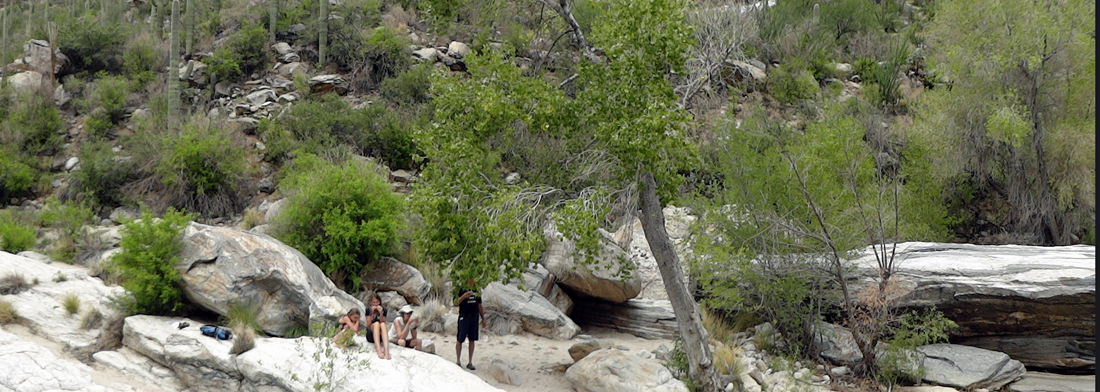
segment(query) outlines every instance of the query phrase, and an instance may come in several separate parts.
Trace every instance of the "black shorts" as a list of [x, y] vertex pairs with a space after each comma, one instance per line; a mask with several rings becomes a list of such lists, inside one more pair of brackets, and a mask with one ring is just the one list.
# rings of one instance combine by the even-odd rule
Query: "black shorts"
[[413, 347], [412, 340], [411, 338], [405, 340], [405, 345], [401, 346], [403, 345], [398, 344], [398, 340], [396, 339], [391, 341], [391, 343], [400, 347], [404, 347], [411, 348]]
[[457, 335], [457, 342], [464, 342], [468, 337], [470, 341], [477, 341], [478, 339], [479, 316], [477, 314], [471, 315], [461, 315], [460, 313], [457, 328], [458, 326]]

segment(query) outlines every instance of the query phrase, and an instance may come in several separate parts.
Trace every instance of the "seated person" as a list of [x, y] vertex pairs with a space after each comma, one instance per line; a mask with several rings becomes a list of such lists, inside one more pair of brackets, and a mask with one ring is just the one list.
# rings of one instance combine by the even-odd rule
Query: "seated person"
[[358, 308], [351, 308], [345, 316], [340, 317], [338, 321], [339, 325], [337, 332], [334, 337], [337, 347], [342, 348], [355, 345], [352, 337], [360, 331], [360, 312]]
[[413, 348], [417, 350], [421, 350], [421, 340], [417, 336], [417, 332], [419, 323], [419, 319], [412, 319], [413, 308], [409, 305], [404, 305], [399, 310], [399, 317], [394, 320], [393, 326], [389, 332], [389, 340], [399, 346]]
[[389, 343], [387, 330], [386, 311], [382, 305], [380, 298], [376, 292], [370, 300], [368, 308], [368, 320], [367, 325], [368, 327], [367, 340], [375, 344], [377, 354], [380, 359], [392, 359], [388, 349]]

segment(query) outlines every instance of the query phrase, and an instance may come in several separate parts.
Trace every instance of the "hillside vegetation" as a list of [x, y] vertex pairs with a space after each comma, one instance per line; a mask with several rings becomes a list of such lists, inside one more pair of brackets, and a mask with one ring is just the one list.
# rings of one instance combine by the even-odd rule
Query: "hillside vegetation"
[[[1066, 245], [1095, 242], [1095, 3], [1083, 0], [781, 0], [765, 3], [705, 0], [313, 0], [33, 1], [5, 2], [0, 10], [0, 63], [5, 64], [0, 92], [0, 203], [0, 248], [11, 253], [33, 248], [76, 263], [98, 245], [80, 230], [124, 206], [247, 228], [269, 222], [270, 233], [301, 250], [341, 286], [355, 293], [362, 270], [380, 257], [394, 256], [441, 279], [490, 281], [517, 277], [542, 254], [549, 222], [585, 256], [599, 252], [601, 228], [613, 232], [637, 215], [644, 179], [653, 178], [661, 204], [687, 206], [698, 216], [691, 271], [702, 304], [727, 316], [773, 321], [792, 340], [787, 350], [798, 355], [811, 336], [808, 320], [851, 319], [864, 352], [891, 338], [900, 318], [856, 303], [885, 305], [894, 262], [886, 244], [903, 241], [946, 241], [991, 244]], [[852, 251], [880, 244], [883, 280], [877, 293], [849, 293], [842, 264]], [[285, 196], [289, 204], [280, 218], [264, 223], [257, 208]], [[417, 175], [402, 193], [389, 192], [400, 171]], [[862, 374], [881, 374], [868, 362]], [[946, 325], [933, 314], [924, 323]]]

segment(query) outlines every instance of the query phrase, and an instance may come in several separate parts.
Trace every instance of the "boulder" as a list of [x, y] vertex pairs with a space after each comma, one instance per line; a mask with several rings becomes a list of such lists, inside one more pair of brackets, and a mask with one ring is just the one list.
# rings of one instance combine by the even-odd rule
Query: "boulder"
[[121, 390], [107, 387], [95, 382], [91, 376], [93, 369], [86, 365], [74, 360], [58, 358], [48, 349], [24, 340], [0, 328], [0, 370], [0, 390], [16, 392], [60, 391], [103, 392]]
[[569, 347], [568, 352], [573, 361], [575, 362], [579, 361], [593, 352], [604, 348], [599, 340], [589, 338], [576, 343]]
[[184, 391], [186, 387], [175, 375], [173, 371], [164, 366], [159, 364], [145, 356], [125, 347], [116, 350], [107, 350], [96, 352], [92, 356], [96, 364], [108, 368], [113, 369], [122, 375], [132, 380], [138, 380], [149, 385], [155, 385], [162, 389], [170, 391]]
[[[634, 272], [642, 281], [642, 289], [637, 298], [660, 300], [668, 300], [667, 293], [659, 268], [646, 239], [641, 221], [638, 217], [634, 217], [629, 223], [623, 225], [616, 232], [611, 234], [613, 240], [621, 247], [628, 250], [631, 260], [636, 264], [637, 268]], [[690, 254], [690, 249], [687, 242], [690, 227], [696, 219], [688, 208], [669, 205], [663, 208], [665, 219], [666, 231], [680, 260], [683, 272], [683, 282], [688, 285], [688, 277], [685, 261]]]
[[447, 55], [456, 59], [462, 59], [469, 53], [470, 49], [468, 45], [462, 42], [457, 41], [453, 41], [448, 44], [447, 50]]
[[426, 47], [421, 49], [415, 50], [412, 53], [415, 58], [421, 61], [434, 62], [439, 59], [439, 54], [438, 50], [432, 47]]
[[575, 257], [576, 247], [572, 240], [564, 239], [556, 229], [555, 225], [551, 223], [545, 228], [544, 233], [548, 246], [543, 255], [541, 264], [557, 278], [559, 284], [571, 292], [585, 296], [620, 303], [637, 296], [641, 290], [641, 281], [636, 274], [625, 280], [614, 276], [623, 263], [631, 263], [623, 249], [606, 238], [600, 241], [601, 248], [597, 259], [591, 268], [576, 262]]
[[283, 63], [296, 63], [301, 61], [300, 56], [296, 53], [287, 53], [279, 57], [279, 61]]
[[[159, 364], [172, 370], [183, 384], [194, 390], [218, 390], [222, 391], [241, 390], [242, 377], [234, 360], [236, 356], [229, 353], [233, 341], [216, 339], [201, 334], [199, 327], [205, 323], [193, 320], [183, 320], [154, 316], [138, 315], [128, 317], [124, 320], [123, 333], [123, 344], [128, 348], [149, 358]], [[187, 321], [192, 326], [178, 330], [173, 324], [180, 321]]]
[[575, 306], [571, 316], [574, 321], [587, 327], [597, 327], [614, 329], [618, 331], [649, 339], [671, 340], [678, 331], [678, 325], [670, 303], [666, 300], [632, 299], [620, 304], [603, 301], [593, 300], [578, 302]]
[[674, 378], [667, 368], [656, 360], [641, 358], [613, 348], [595, 351], [570, 367], [565, 374], [574, 389], [581, 392], [687, 392], [688, 388], [680, 381]]
[[821, 356], [836, 363], [852, 365], [859, 363], [864, 358], [856, 343], [852, 332], [845, 328], [834, 324], [819, 322], [815, 331], [814, 341], [815, 349], [819, 352]]
[[308, 325], [311, 321], [336, 320], [352, 308], [365, 309], [362, 303], [336, 287], [315, 264], [298, 251], [267, 235], [227, 228], [191, 223], [183, 232], [183, 249], [176, 267], [182, 278], [182, 289], [187, 298], [196, 305], [219, 314], [225, 314], [233, 302], [250, 302], [258, 305], [257, 322], [266, 333], [282, 336], [290, 327]]
[[764, 70], [747, 62], [735, 60], [727, 60], [725, 66], [721, 71], [723, 78], [727, 83], [754, 86], [764, 83], [767, 76]]
[[[1003, 352], [1031, 368], [1086, 373], [1095, 371], [1095, 247], [1083, 245], [1052, 247], [909, 242], [897, 245], [897, 270], [892, 277], [901, 293], [896, 307], [910, 309], [934, 306], [959, 325], [959, 329], [952, 332], [951, 342]], [[850, 284], [854, 292], [874, 284], [876, 262], [868, 249], [863, 256], [854, 260], [857, 280]]]
[[[102, 334], [101, 328], [81, 329], [81, 317], [94, 309], [106, 318], [120, 316], [118, 311], [112, 305], [112, 298], [125, 295], [126, 291], [120, 287], [105, 286], [101, 280], [90, 276], [81, 268], [60, 263], [49, 263], [0, 251], [0, 278], [12, 275], [21, 275], [30, 287], [16, 294], [3, 296], [5, 300], [11, 303], [13, 309], [22, 319], [23, 324], [35, 331], [48, 331], [48, 339], [58, 343], [74, 354], [90, 354]], [[76, 314], [69, 314], [62, 305], [64, 297], [74, 293], [80, 301]]]
[[283, 198], [276, 201], [272, 203], [268, 207], [265, 212], [264, 218], [264, 222], [271, 223], [275, 222], [278, 217], [281, 213], [287, 204], [287, 199]]
[[300, 62], [290, 62], [292, 63], [279, 64], [276, 69], [279, 75], [293, 80], [297, 75], [308, 76], [308, 65]]
[[421, 272], [411, 266], [389, 257], [383, 257], [367, 266], [361, 274], [363, 290], [388, 291], [395, 291], [405, 298], [408, 303], [420, 305], [423, 298], [427, 295], [431, 288], [431, 283], [427, 281]]
[[922, 380], [926, 382], [969, 390], [984, 388], [991, 390], [998, 390], [1025, 374], [1024, 365], [1003, 353], [978, 348], [952, 344], [933, 344], [916, 348], [925, 357], [922, 363], [924, 370]]
[[522, 385], [523, 381], [521, 377], [514, 371], [515, 365], [509, 362], [499, 359], [493, 359], [489, 365], [488, 372], [491, 377], [502, 384], [517, 386]]
[[555, 277], [545, 267], [538, 263], [534, 267], [525, 272], [523, 276], [525, 290], [534, 291], [551, 302], [557, 308], [567, 316], [571, 314], [574, 305], [572, 300], [555, 282]]
[[[251, 117], [238, 117], [240, 118], [231, 119], [226, 122], [230, 130], [234, 132], [250, 135], [254, 135], [259, 125], [259, 120]], [[269, 92], [271, 90], [265, 90]]]
[[[30, 70], [47, 76], [51, 71], [50, 67], [51, 63], [51, 48], [49, 42], [44, 40], [29, 40], [23, 44], [23, 57], [15, 60], [10, 67], [19, 70]], [[61, 73], [67, 69], [69, 65], [69, 58], [58, 49], [52, 49], [55, 57], [52, 71], [54, 75]]]
[[1040, 372], [1031, 372], [1029, 371], [1018, 381], [1008, 385], [1007, 390], [1011, 392], [1096, 392], [1095, 375], [1068, 375]]
[[288, 43], [284, 42], [277, 42], [272, 45], [272, 49], [280, 56], [285, 55], [291, 52], [291, 47]]
[[271, 101], [277, 101], [277, 96], [273, 90], [269, 89], [262, 89], [248, 94], [245, 98], [250, 104], [255, 105], [260, 105], [266, 102]]
[[311, 93], [321, 95], [330, 92], [334, 92], [340, 95], [346, 94], [350, 89], [350, 84], [339, 75], [331, 74], [324, 75], [318, 75], [313, 77], [308, 80], [308, 84], [310, 88]]
[[7, 84], [17, 91], [30, 92], [37, 91], [43, 85], [44, 77], [42, 74], [34, 71], [26, 71], [7, 76]]
[[537, 335], [552, 339], [565, 340], [573, 338], [579, 331], [579, 327], [568, 317], [547, 300], [534, 291], [522, 291], [513, 285], [506, 285], [499, 282], [492, 282], [484, 288], [482, 293], [483, 305], [487, 312], [499, 312], [517, 317], [523, 329]]

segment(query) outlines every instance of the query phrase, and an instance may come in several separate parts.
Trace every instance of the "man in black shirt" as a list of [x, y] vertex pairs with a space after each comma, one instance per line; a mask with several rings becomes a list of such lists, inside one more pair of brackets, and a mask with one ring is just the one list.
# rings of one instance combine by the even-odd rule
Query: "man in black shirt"
[[481, 299], [473, 290], [476, 288], [474, 279], [468, 279], [465, 292], [456, 300], [455, 305], [459, 307], [459, 315], [456, 348], [456, 354], [457, 364], [461, 367], [461, 350], [463, 341], [469, 338], [469, 360], [466, 366], [467, 369], [476, 370], [472, 362], [472, 358], [475, 346], [475, 343], [478, 339], [479, 318], [481, 327], [487, 326], [484, 317], [484, 312], [481, 303]]

